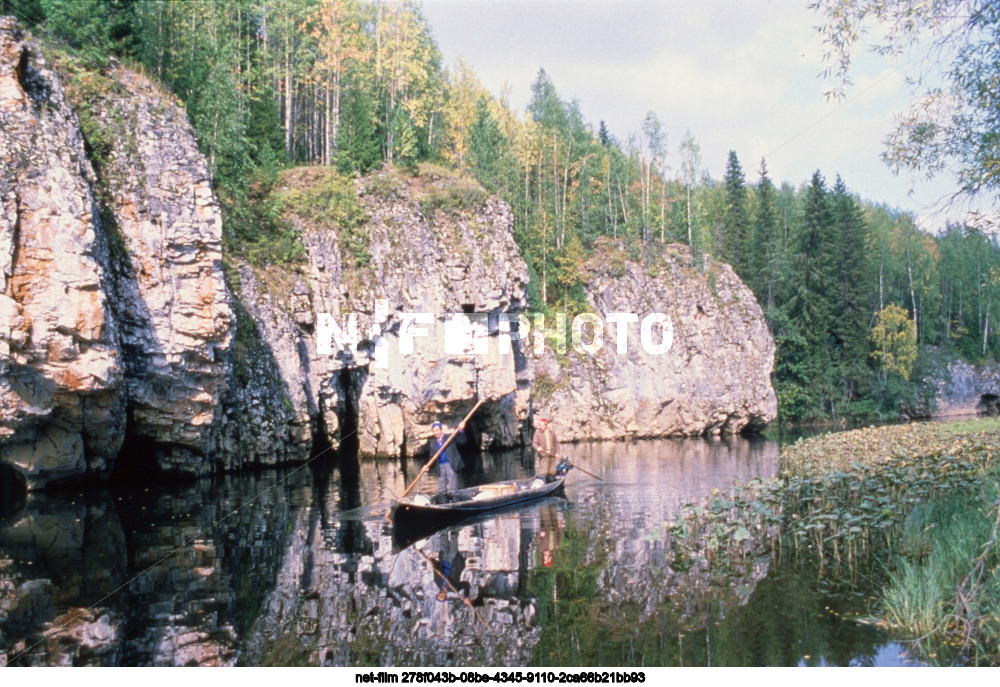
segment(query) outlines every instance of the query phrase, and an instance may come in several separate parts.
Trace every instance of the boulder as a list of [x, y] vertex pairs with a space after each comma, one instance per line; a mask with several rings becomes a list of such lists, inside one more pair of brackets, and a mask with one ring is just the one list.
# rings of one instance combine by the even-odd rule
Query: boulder
[[[672, 244], [654, 252], [648, 264], [624, 259], [625, 248], [611, 244], [599, 249], [587, 264], [590, 278], [586, 293], [591, 312], [579, 320], [577, 340], [568, 335], [564, 353], [559, 355], [550, 339], [543, 343], [535, 334], [526, 350], [533, 361], [532, 413], [545, 413], [560, 440], [643, 438], [728, 433], [759, 429], [775, 418], [778, 404], [770, 379], [776, 349], [759, 304], [730, 266], [704, 257], [695, 260], [686, 246]], [[601, 341], [595, 340], [595, 329], [601, 330]], [[634, 321], [618, 324], [614, 319]]]

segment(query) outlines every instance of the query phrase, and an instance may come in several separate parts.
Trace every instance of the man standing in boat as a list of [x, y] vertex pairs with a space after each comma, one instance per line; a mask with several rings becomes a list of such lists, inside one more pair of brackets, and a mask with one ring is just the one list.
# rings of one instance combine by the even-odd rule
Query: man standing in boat
[[[560, 458], [558, 441], [554, 432], [548, 425], [547, 416], [538, 417], [539, 427], [534, 434], [532, 445], [538, 457], [539, 471], [548, 476], [553, 476], [555, 472], [555, 465]], [[544, 464], [544, 471], [541, 470]]]
[[457, 490], [457, 471], [462, 469], [464, 465], [455, 444], [464, 444], [466, 440], [464, 432], [465, 424], [461, 423], [457, 426], [455, 440], [448, 444], [450, 434], [444, 434], [442, 422], [436, 421], [432, 425], [432, 437], [429, 444], [429, 452], [432, 457], [447, 443], [448, 445], [438, 458], [438, 478], [439, 492], [453, 492]]

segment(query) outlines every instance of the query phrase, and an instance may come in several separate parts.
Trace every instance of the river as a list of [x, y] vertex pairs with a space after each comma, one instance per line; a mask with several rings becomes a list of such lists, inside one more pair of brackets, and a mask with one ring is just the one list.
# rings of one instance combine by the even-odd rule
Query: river
[[[259, 665], [264, 664], [501, 666], [906, 665], [903, 649], [877, 630], [854, 619], [865, 614], [871, 588], [863, 579], [832, 579], [760, 558], [740, 574], [724, 579], [670, 570], [663, 552], [664, 525], [679, 507], [739, 482], [776, 473], [780, 443], [762, 436], [575, 445], [569, 448], [573, 462], [604, 479], [603, 483], [574, 470], [562, 498], [553, 498], [448, 530], [399, 551], [384, 513], [388, 503], [419, 470], [419, 461], [346, 460], [347, 470], [321, 458], [299, 469], [227, 476], [184, 486], [133, 485], [126, 489], [63, 495], [31, 494], [20, 508], [0, 513], [0, 665]], [[532, 461], [525, 451], [511, 451], [472, 458], [462, 480], [472, 484], [529, 475]], [[421, 486], [432, 492], [436, 482], [432, 474]], [[442, 575], [452, 583], [440, 595]]]

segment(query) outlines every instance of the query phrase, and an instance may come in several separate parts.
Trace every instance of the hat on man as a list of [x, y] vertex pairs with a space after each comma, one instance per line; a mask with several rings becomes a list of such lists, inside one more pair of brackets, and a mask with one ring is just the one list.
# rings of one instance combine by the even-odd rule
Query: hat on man
[[431, 427], [432, 429], [435, 427], [443, 427], [442, 423], [440, 421], [436, 421], [432, 423]]

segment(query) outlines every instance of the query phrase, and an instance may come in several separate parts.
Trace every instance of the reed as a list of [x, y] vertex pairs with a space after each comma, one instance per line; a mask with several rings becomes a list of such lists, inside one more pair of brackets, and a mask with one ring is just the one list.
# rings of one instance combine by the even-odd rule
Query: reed
[[917, 649], [926, 656], [942, 657], [947, 662], [960, 653], [974, 663], [996, 664], [1000, 659], [1000, 557], [997, 544], [997, 527], [1000, 517], [997, 513], [1000, 472], [994, 472], [979, 490], [942, 499], [915, 510], [906, 523], [909, 539], [918, 544], [899, 551], [894, 559], [896, 570], [891, 574], [881, 606], [886, 620], [901, 633], [917, 639]]
[[735, 486], [726, 493], [717, 491], [699, 503], [687, 505], [665, 529], [665, 549], [671, 569], [681, 571], [699, 569], [730, 576], [742, 573], [763, 557], [772, 557], [780, 563], [816, 563], [822, 576], [831, 572], [841, 577], [870, 576], [887, 563], [893, 578], [878, 608], [883, 620], [904, 637], [933, 637], [936, 645], [960, 645], [962, 661], [989, 662], [1000, 656], [1000, 577], [997, 554], [1000, 522], [996, 507], [1000, 437], [988, 420], [955, 427], [931, 424], [872, 428], [823, 436], [799, 442], [782, 452], [782, 470], [778, 478]]

